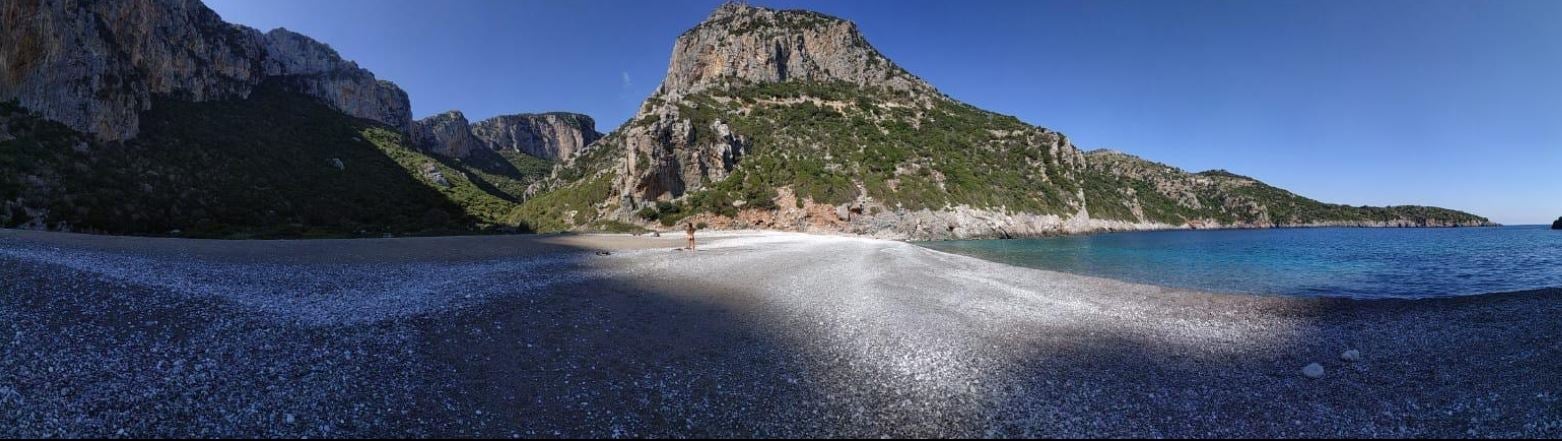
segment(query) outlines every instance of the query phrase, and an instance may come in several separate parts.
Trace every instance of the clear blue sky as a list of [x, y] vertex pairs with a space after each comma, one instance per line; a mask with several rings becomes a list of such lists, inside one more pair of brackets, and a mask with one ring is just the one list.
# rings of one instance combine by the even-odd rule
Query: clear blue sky
[[[1562, 1], [899, 1], [755, 1], [758, 5], [816, 10], [858, 22], [871, 43], [898, 63], [958, 99], [1070, 135], [1083, 148], [1114, 148], [1194, 171], [1223, 167], [1323, 201], [1353, 204], [1428, 204], [1466, 210], [1509, 224], [1549, 222], [1562, 214]], [[474, 120], [505, 113], [563, 110], [590, 114], [605, 132], [625, 121], [662, 78], [674, 38], [712, 11], [720, 1], [466, 0], [205, 0], [227, 20], [266, 30], [281, 26], [313, 36], [409, 92], [418, 117], [457, 108]]]

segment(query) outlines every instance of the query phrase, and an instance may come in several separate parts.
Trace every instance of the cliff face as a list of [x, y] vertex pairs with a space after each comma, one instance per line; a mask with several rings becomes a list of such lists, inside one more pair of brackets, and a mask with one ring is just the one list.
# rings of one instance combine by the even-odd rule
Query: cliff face
[[477, 138], [473, 136], [468, 121], [460, 111], [451, 111], [426, 118], [415, 122], [412, 137], [414, 144], [419, 148], [452, 158], [463, 158], [471, 154], [480, 144]]
[[595, 128], [594, 120], [588, 116], [578, 114], [554, 112], [556, 113], [504, 115], [488, 119], [473, 125], [471, 131], [485, 146], [498, 151], [509, 150], [552, 161], [569, 158], [603, 136]]
[[807, 11], [780, 11], [728, 3], [677, 39], [663, 83], [627, 124], [568, 160], [536, 192], [553, 194], [523, 205], [514, 218], [535, 225], [568, 228], [604, 221], [668, 225], [692, 221], [718, 228], [751, 228], [852, 233], [903, 239], [936, 239], [1029, 236], [1109, 230], [1187, 228], [1302, 226], [1447, 226], [1486, 225], [1485, 218], [1431, 207], [1349, 207], [1310, 200], [1247, 178], [1213, 172], [1194, 174], [1124, 155], [1084, 154], [1065, 135], [955, 101], [876, 52], [851, 22]]
[[255, 87], [268, 78], [283, 77], [292, 88], [316, 98], [349, 115], [378, 121], [405, 131], [410, 129], [410, 106], [404, 91], [339, 57], [329, 46], [281, 29], [264, 34], [249, 28], [227, 24], [197, 0], [52, 1], [18, 0], [0, 3], [0, 76], [0, 101], [14, 100], [33, 112], [104, 140], [132, 139], [140, 130], [138, 113], [150, 109], [155, 95], [197, 102], [247, 97]]
[[780, 11], [728, 3], [721, 6], [699, 25], [681, 35], [674, 47], [667, 74], [657, 94], [678, 97], [736, 80], [753, 83], [800, 81], [842, 81], [862, 87], [884, 87], [894, 90], [932, 92], [932, 87], [892, 63], [867, 43], [854, 23], [817, 13], [797, 10]]
[[262, 39], [267, 50], [265, 59], [266, 75], [273, 77], [285, 77], [294, 90], [320, 99], [332, 107], [349, 115], [380, 122], [406, 132], [410, 130], [412, 121], [410, 102], [406, 93], [393, 83], [376, 79], [374, 74], [341, 57], [330, 47], [306, 36], [283, 29], [276, 29], [265, 34]]
[[453, 158], [467, 158], [480, 148], [502, 153], [513, 152], [548, 161], [556, 161], [570, 157], [601, 137], [594, 127], [594, 121], [588, 116], [570, 113], [522, 114], [498, 116], [473, 124], [468, 121], [460, 111], [451, 111], [414, 122], [413, 139], [419, 148]]

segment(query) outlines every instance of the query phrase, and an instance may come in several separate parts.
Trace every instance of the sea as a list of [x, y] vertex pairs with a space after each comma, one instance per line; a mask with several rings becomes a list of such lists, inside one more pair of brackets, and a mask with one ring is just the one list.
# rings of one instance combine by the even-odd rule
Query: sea
[[1562, 287], [1562, 230], [1552, 230], [1547, 226], [1505, 226], [1472, 228], [1296, 228], [1233, 230], [1187, 230], [1111, 233], [1034, 239], [949, 241], [921, 243], [933, 249], [1009, 264], [1149, 284], [1216, 292], [1301, 296], [1326, 296], [1364, 298], [1420, 298], [1485, 294]]

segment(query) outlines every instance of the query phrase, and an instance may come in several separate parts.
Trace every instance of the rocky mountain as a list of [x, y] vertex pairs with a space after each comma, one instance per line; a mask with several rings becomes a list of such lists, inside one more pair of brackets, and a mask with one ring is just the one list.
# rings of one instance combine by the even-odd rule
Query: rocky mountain
[[449, 157], [459, 158], [469, 156], [475, 149], [482, 148], [496, 152], [525, 155], [547, 161], [555, 161], [568, 158], [603, 136], [595, 128], [594, 120], [586, 115], [562, 112], [501, 115], [471, 125], [460, 111], [450, 111], [414, 122], [413, 135], [417, 143], [422, 147]]
[[841, 81], [860, 87], [882, 87], [893, 91], [933, 93], [933, 88], [894, 64], [869, 45], [853, 23], [810, 11], [795, 10], [783, 11], [752, 7], [736, 3], [727, 3], [719, 7], [703, 22], [682, 34], [675, 44], [668, 71], [656, 95], [674, 99], [739, 80], [751, 83], [771, 83], [793, 81]]
[[413, 142], [420, 148], [445, 156], [453, 158], [463, 158], [468, 156], [475, 150], [482, 147], [481, 142], [472, 133], [471, 126], [461, 111], [449, 111], [444, 113], [428, 117], [414, 122], [412, 134]]
[[[501, 213], [515, 205], [480, 191], [465, 174], [414, 148], [397, 129], [368, 120], [350, 117], [316, 99], [268, 82], [259, 86], [245, 99], [198, 102], [158, 98], [151, 110], [139, 113], [140, 131], [136, 138], [107, 143], [13, 104], [0, 104], [0, 126], [8, 134], [0, 144], [0, 227], [103, 233], [235, 238], [458, 233], [486, 222], [477, 208], [486, 205]], [[426, 166], [444, 170], [450, 181], [440, 186], [420, 173]]]
[[1222, 172], [1189, 173], [1126, 155], [1081, 152], [1066, 135], [955, 101], [876, 51], [851, 22], [808, 11], [774, 10], [728, 2], [676, 40], [665, 80], [629, 122], [561, 165], [511, 219], [542, 230], [573, 229], [605, 222], [669, 226], [686, 220], [719, 228], [754, 228], [851, 233], [907, 239], [1029, 236], [1102, 230], [1335, 225], [1368, 226], [1458, 226], [1487, 224], [1485, 219], [1455, 211], [1424, 207], [1351, 207], [1319, 203], [1244, 177]]
[[517, 228], [521, 230], [631, 229], [689, 221], [716, 227], [838, 232], [911, 239], [1025, 236], [1121, 229], [1296, 226], [1459, 226], [1487, 224], [1482, 217], [1430, 207], [1353, 207], [1321, 203], [1224, 171], [1191, 173], [1124, 154], [1080, 151], [1066, 135], [955, 101], [883, 56], [847, 21], [808, 11], [782, 11], [728, 3], [677, 39], [664, 81], [630, 121], [605, 136], [588, 116], [565, 113], [505, 115], [471, 124], [458, 110], [413, 122], [407, 95], [321, 43], [284, 29], [265, 32], [229, 24], [196, 0], [17, 0], [0, 2], [0, 226], [131, 234], [178, 234], [214, 237], [269, 237], [443, 233]]
[[0, 97], [0, 101], [14, 101], [33, 112], [104, 141], [133, 139], [141, 130], [140, 114], [150, 109], [159, 96], [194, 102], [245, 98], [267, 79], [276, 79], [290, 89], [319, 99], [345, 114], [378, 122], [406, 131], [411, 128], [410, 106], [406, 94], [393, 84], [380, 80], [322, 43], [283, 29], [262, 33], [250, 28], [228, 24], [197, 0], [136, 0], [110, 1], [50, 0], [19, 0], [0, 3]]
[[[549, 173], [552, 163], [525, 155], [495, 152], [474, 136], [460, 112], [432, 117], [414, 126], [407, 95], [319, 42], [281, 28], [266, 33], [226, 23], [197, 0], [128, 0], [124, 1], [20, 0], [0, 3], [0, 226], [123, 234], [172, 234], [207, 237], [268, 237], [433, 234], [512, 229], [501, 222], [518, 205], [533, 182]], [[578, 136], [555, 144], [578, 142]]]
[[553, 112], [538, 114], [520, 114], [499, 116], [482, 121], [472, 126], [471, 132], [491, 149], [499, 151], [512, 151], [551, 161], [568, 159], [604, 135], [595, 130], [595, 121], [588, 116], [574, 113]]

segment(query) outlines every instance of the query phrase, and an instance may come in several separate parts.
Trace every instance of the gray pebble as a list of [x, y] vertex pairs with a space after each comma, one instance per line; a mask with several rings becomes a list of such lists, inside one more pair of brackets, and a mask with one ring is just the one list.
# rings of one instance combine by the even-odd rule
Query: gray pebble
[[1323, 366], [1318, 363], [1310, 363], [1301, 370], [1304, 376], [1315, 379], [1322, 378], [1325, 374], [1325, 370]]

